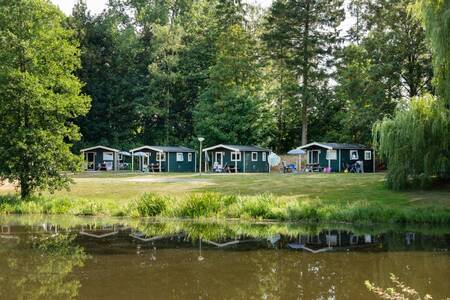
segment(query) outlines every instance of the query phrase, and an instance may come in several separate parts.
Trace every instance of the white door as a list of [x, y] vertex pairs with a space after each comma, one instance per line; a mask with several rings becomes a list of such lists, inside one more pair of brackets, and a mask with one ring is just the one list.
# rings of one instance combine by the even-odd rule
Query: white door
[[216, 152], [215, 155], [215, 162], [217, 162], [218, 166], [221, 168], [223, 168], [223, 153], [221, 152]]

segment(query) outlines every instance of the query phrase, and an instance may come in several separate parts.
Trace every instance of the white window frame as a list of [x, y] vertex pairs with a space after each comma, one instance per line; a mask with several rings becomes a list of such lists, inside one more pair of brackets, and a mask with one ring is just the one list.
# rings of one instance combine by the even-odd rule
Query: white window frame
[[176, 161], [179, 162], [183, 162], [184, 160], [184, 154], [180, 152], [176, 153]]
[[262, 154], [262, 160], [263, 162], [267, 161], [267, 154], [268, 153], [264, 152]]
[[[308, 164], [320, 164], [320, 158], [321, 150], [310, 150], [308, 153], [307, 158]], [[318, 152], [317, 159], [319, 161], [315, 162], [312, 161], [314, 156], [314, 152]]]
[[166, 153], [164, 152], [156, 152], [156, 161], [159, 162], [159, 161], [164, 162], [166, 161]]
[[372, 152], [370, 150], [366, 150], [365, 152], [364, 150], [364, 160], [372, 160]]
[[326, 159], [329, 160], [337, 160], [337, 150], [332, 149], [328, 149], [330, 150], [327, 150], [326, 155]]
[[[254, 162], [258, 161], [258, 152], [251, 152], [251, 158], [252, 162]], [[256, 155], [256, 157], [253, 156]]]
[[[114, 152], [103, 152], [102, 159], [104, 161], [114, 161]], [[111, 159], [105, 158], [105, 155], [110, 155], [111, 157]]]
[[193, 153], [188, 153], [188, 159], [187, 157], [188, 162], [192, 162], [193, 155], [191, 154]]
[[231, 161], [241, 161], [241, 152], [231, 152]]
[[[350, 150], [350, 160], [357, 160], [359, 159], [359, 155], [358, 150]], [[353, 155], [351, 154], [356, 153], [356, 158], [353, 158]]]

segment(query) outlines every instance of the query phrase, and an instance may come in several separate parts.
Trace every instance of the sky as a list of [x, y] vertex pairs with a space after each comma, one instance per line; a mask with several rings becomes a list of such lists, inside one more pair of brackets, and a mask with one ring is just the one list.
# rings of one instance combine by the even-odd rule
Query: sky
[[[98, 14], [102, 12], [105, 7], [108, 0], [85, 0], [88, 7], [93, 14]], [[72, 9], [77, 0], [51, 0], [54, 4], [58, 5], [61, 10], [66, 14], [69, 15], [72, 13]], [[350, 17], [347, 11], [347, 17], [339, 28], [343, 30], [342, 35], [351, 27], [354, 22], [354, 18]], [[267, 8], [272, 4], [272, 0], [247, 0], [248, 2], [253, 3], [259, 3], [262, 7]], [[344, 2], [346, 3], [349, 1], [347, 0]]]
[[[101, 13], [105, 6], [108, 0], [86, 0], [87, 5], [93, 14], [96, 14]], [[68, 15], [71, 14], [73, 6], [78, 1], [76, 0], [50, 0], [54, 3], [59, 6], [59, 7], [64, 13]], [[272, 0], [252, 0], [252, 2], [254, 1], [258, 3], [263, 7], [269, 7], [272, 2]]]

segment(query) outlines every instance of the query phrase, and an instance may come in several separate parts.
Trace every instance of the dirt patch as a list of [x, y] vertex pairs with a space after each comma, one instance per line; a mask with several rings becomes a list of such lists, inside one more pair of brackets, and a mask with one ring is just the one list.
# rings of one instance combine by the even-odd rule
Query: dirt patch
[[149, 183], [180, 183], [199, 184], [210, 184], [212, 183], [208, 180], [203, 179], [187, 178], [130, 178], [128, 179], [124, 180], [128, 182]]
[[15, 185], [8, 182], [0, 182], [0, 192], [11, 192], [15, 191]]

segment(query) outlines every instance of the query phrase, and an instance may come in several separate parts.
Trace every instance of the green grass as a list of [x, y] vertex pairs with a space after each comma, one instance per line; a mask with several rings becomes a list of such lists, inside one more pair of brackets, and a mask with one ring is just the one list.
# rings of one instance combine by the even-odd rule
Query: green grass
[[[34, 213], [84, 215], [181, 217], [186, 218], [220, 218], [265, 219], [297, 221], [334, 221], [360, 223], [372, 222], [450, 224], [450, 191], [448, 187], [426, 191], [394, 192], [384, 187], [384, 174], [307, 174], [299, 175], [267, 174], [205, 175], [201, 176], [193, 174], [170, 174], [158, 175], [154, 174], [106, 173], [85, 173], [74, 176], [75, 183], [68, 192], [62, 191], [52, 195], [47, 194], [24, 201], [20, 201], [13, 195], [0, 197], [0, 212], [25, 214]], [[8, 190], [4, 190], [2, 195], [8, 195]]]

